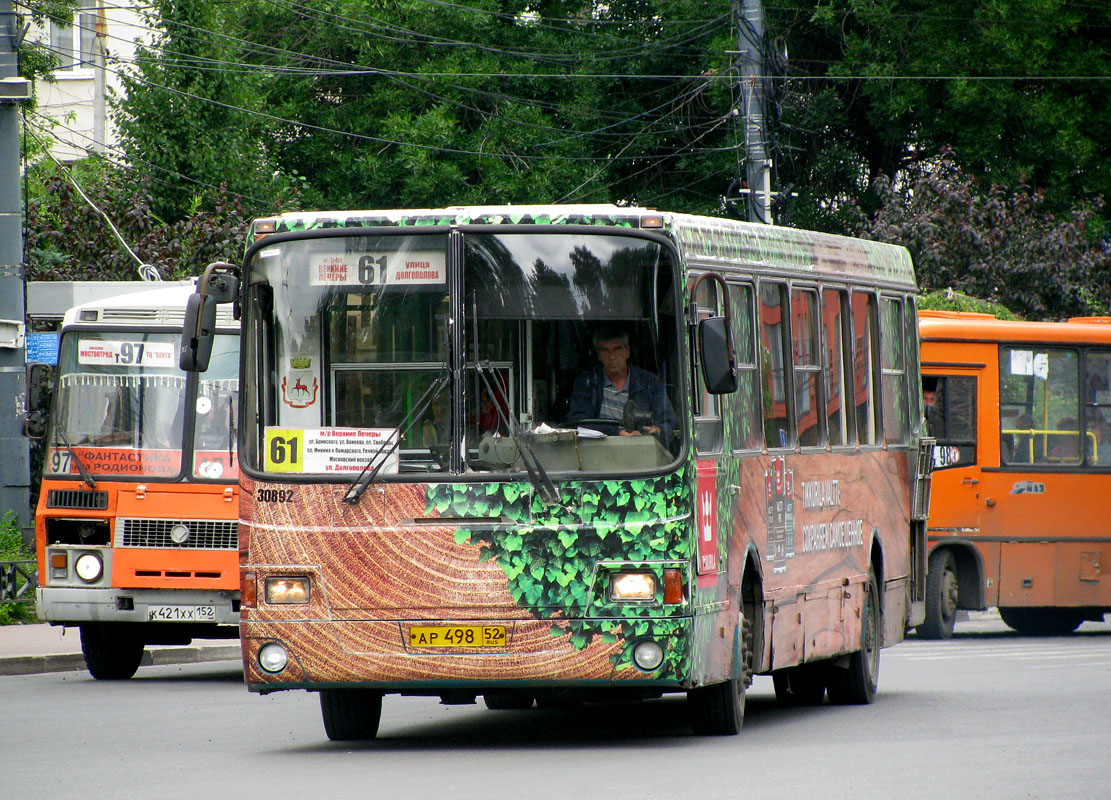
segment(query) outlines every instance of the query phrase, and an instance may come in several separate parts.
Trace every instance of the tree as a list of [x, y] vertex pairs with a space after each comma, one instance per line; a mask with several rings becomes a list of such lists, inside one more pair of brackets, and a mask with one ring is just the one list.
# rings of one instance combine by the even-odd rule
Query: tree
[[1106, 4], [1045, 0], [812, 0], [789, 6], [769, 6], [769, 28], [786, 39], [792, 58], [778, 139], [781, 149], [781, 181], [794, 180], [800, 194], [797, 222], [804, 226], [838, 230], [850, 222], [850, 199], [868, 208], [878, 200], [869, 193], [881, 174], [903, 186], [932, 167], [931, 160], [942, 147], [949, 147], [969, 173], [980, 176], [986, 184], [1029, 185], [1038, 191], [1046, 208], [1062, 214], [1083, 198], [1111, 195], [1111, 138], [1105, 134], [1110, 107], [1111, 46]]
[[145, 50], [118, 108], [130, 155], [168, 151], [174, 171], [210, 183], [223, 174], [232, 189], [259, 197], [254, 180], [267, 171], [299, 180], [306, 204], [327, 207], [388, 207], [483, 203], [630, 201], [694, 211], [712, 211], [737, 170], [730, 81], [725, 81], [733, 36], [727, 5], [715, 8], [685, 0], [486, 0], [461, 4], [426, 0], [332, 0], [328, 2], [159, 0], [155, 4], [164, 33], [158, 47]]
[[1106, 315], [1111, 311], [1111, 244], [1101, 236], [1103, 200], [1081, 202], [1060, 217], [1048, 210], [1044, 192], [1022, 185], [1014, 189], [994, 184], [984, 190], [946, 155], [932, 172], [917, 179], [904, 191], [896, 191], [887, 177], [878, 178], [874, 190], [881, 207], [871, 216], [860, 215], [857, 232], [864, 237], [907, 246], [914, 260], [920, 285], [925, 289], [952, 290], [1004, 305], [1026, 319], [1042, 320], [1073, 316]]

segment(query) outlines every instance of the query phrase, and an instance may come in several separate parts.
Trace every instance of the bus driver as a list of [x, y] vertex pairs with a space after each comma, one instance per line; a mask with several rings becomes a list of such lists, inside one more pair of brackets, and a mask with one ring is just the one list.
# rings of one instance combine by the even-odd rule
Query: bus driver
[[651, 422], [642, 430], [660, 437], [665, 446], [671, 441], [677, 420], [660, 379], [648, 371], [628, 364], [630, 353], [628, 332], [620, 328], [603, 326], [594, 331], [593, 342], [599, 363], [577, 376], [572, 392], [568, 417], [571, 422], [588, 419], [613, 420], [613, 425], [596, 425], [605, 434], [628, 436], [641, 435], [641, 430], [626, 430], [622, 423], [627, 403], [633, 403], [636, 410], [649, 414]]

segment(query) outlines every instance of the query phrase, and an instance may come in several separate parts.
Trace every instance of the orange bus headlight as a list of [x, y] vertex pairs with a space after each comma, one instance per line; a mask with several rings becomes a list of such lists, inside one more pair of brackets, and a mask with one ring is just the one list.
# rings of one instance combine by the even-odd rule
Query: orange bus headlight
[[656, 599], [656, 577], [650, 573], [634, 572], [628, 573], [616, 573], [610, 576], [609, 590], [608, 594], [611, 601], [652, 601]]
[[310, 581], [308, 577], [267, 577], [265, 581], [265, 602], [272, 604], [307, 604], [310, 599]]

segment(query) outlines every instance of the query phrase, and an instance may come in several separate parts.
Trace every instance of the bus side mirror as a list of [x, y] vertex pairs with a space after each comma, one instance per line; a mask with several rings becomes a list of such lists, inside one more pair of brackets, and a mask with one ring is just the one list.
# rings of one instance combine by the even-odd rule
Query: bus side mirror
[[213, 345], [217, 306], [217, 301], [212, 295], [202, 294], [193, 294], [187, 298], [179, 358], [179, 365], [182, 370], [188, 372], [205, 372], [208, 368]]
[[708, 392], [712, 394], [728, 394], [736, 391], [738, 382], [735, 360], [727, 319], [723, 317], [709, 317], [700, 321], [699, 326], [700, 360], [705, 384]]
[[25, 412], [22, 416], [23, 435], [31, 439], [40, 439], [45, 436], [47, 420], [46, 408], [53, 371], [51, 365], [40, 363], [33, 363], [27, 366], [25, 405]]

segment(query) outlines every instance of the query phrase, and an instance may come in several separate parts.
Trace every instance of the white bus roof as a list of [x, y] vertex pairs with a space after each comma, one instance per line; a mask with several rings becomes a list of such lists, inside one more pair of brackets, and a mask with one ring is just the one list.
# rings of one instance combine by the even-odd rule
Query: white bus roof
[[[106, 326], [113, 325], [147, 327], [168, 327], [181, 328], [184, 321], [184, 314], [187, 298], [196, 291], [195, 279], [151, 284], [158, 287], [147, 291], [131, 292], [79, 304], [66, 311], [62, 327], [91, 325]], [[233, 319], [231, 304], [221, 304], [217, 312], [217, 326], [221, 328], [236, 328], [239, 323]]]

